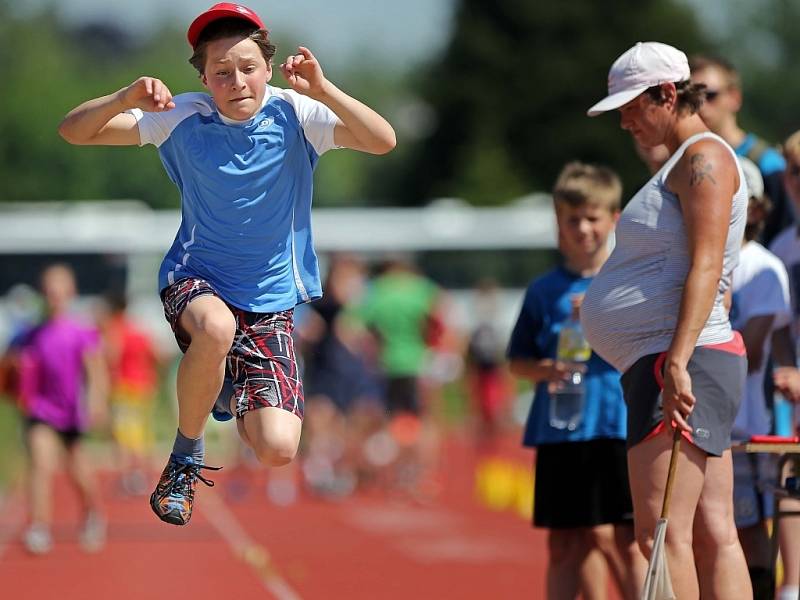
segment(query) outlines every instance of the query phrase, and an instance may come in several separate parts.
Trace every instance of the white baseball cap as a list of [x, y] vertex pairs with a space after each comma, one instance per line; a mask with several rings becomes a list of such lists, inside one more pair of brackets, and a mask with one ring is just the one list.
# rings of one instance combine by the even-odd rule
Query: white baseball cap
[[683, 52], [669, 45], [658, 42], [639, 42], [620, 56], [611, 66], [608, 77], [608, 96], [590, 108], [587, 112], [588, 116], [596, 116], [604, 112], [619, 108], [649, 88], [663, 83], [684, 81], [690, 79], [690, 70], [687, 57]]
[[764, 193], [764, 181], [758, 166], [751, 160], [746, 157], [741, 157], [737, 156], [748, 190], [748, 196], [751, 198], [760, 198]]

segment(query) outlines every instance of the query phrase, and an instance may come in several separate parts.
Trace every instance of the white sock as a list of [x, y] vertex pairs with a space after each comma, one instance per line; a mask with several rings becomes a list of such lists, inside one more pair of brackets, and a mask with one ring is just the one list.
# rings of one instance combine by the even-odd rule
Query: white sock
[[786, 585], [782, 586], [778, 595], [777, 600], [798, 600], [800, 597], [800, 586]]

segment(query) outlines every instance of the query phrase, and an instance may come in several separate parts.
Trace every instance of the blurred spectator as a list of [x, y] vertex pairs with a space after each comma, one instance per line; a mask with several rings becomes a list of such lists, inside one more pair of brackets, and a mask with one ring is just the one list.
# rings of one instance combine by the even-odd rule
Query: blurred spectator
[[473, 313], [475, 320], [467, 349], [467, 376], [470, 394], [475, 411], [478, 417], [478, 435], [480, 441], [491, 441], [502, 428], [508, 412], [511, 389], [504, 355], [505, 341], [499, 330], [498, 286], [494, 280], [484, 279], [476, 285], [475, 307]]
[[608, 241], [619, 217], [622, 187], [618, 176], [608, 168], [574, 162], [564, 166], [553, 191], [562, 265], [534, 280], [528, 287], [507, 351], [512, 374], [536, 384], [535, 397], [525, 430], [524, 445], [537, 448], [535, 470], [534, 526], [549, 529], [548, 543], [550, 555], [547, 578], [547, 599], [573, 599], [581, 592], [588, 598], [606, 598], [609, 566], [625, 598], [638, 599], [646, 565], [636, 546], [632, 520], [633, 508], [628, 482], [625, 441], [626, 412], [618, 372], [595, 353], [582, 358], [583, 386], [579, 398], [582, 407], [575, 423], [568, 426], [552, 418], [558, 397], [553, 394], [579, 366], [566, 362], [558, 350], [563, 343], [560, 336], [566, 322], [575, 317], [584, 292], [609, 256]]
[[[776, 359], [785, 354], [782, 364], [796, 365], [796, 350], [800, 336], [800, 260], [800, 231], [794, 226], [789, 226], [777, 236], [769, 249], [780, 258], [788, 270], [792, 305], [793, 317], [791, 326], [775, 332], [774, 342]], [[780, 542], [781, 555], [784, 566], [784, 580], [779, 599], [797, 598], [800, 593], [800, 518], [781, 519]], [[783, 152], [786, 162], [784, 180], [787, 193], [794, 205], [795, 211], [800, 211], [800, 130], [788, 137], [783, 146]], [[794, 366], [784, 367], [776, 370], [775, 377], [776, 388], [795, 403], [800, 402], [800, 379]], [[781, 510], [800, 510], [800, 501], [784, 498], [781, 502]], [[776, 423], [780, 429], [784, 427], [790, 431], [797, 431], [798, 423]], [[780, 415], [776, 415], [776, 421], [780, 421]], [[786, 415], [787, 419], [791, 419], [791, 415]]]
[[690, 58], [691, 81], [706, 85], [706, 99], [699, 111], [701, 117], [710, 130], [719, 135], [729, 143], [738, 156], [747, 157], [757, 165], [763, 177], [765, 192], [772, 202], [773, 207], [766, 221], [759, 241], [768, 246], [778, 233], [795, 221], [795, 213], [785, 191], [783, 180], [785, 162], [779, 151], [753, 133], [744, 131], [737, 122], [737, 114], [741, 108], [743, 99], [740, 76], [735, 67], [723, 58], [697, 55]]
[[363, 444], [370, 431], [362, 426], [368, 423], [381, 423], [381, 390], [376, 366], [372, 360], [368, 334], [353, 316], [354, 306], [361, 301], [366, 279], [365, 267], [361, 260], [351, 255], [342, 254], [332, 256], [324, 287], [325, 293], [322, 299], [309, 305], [298, 323], [297, 333], [303, 353], [306, 401], [315, 408], [307, 413], [305, 425], [303, 468], [305, 479], [312, 491], [319, 494], [338, 496], [347, 495], [355, 489], [360, 474], [366, 467], [363, 460]]
[[13, 399], [19, 399], [19, 346], [24, 336], [35, 324], [39, 320], [40, 306], [40, 298], [36, 291], [26, 284], [16, 284], [8, 291], [5, 301], [7, 319], [4, 325], [4, 345], [5, 349], [0, 357], [0, 394]]
[[429, 344], [437, 344], [446, 335], [444, 318], [440, 311], [442, 294], [438, 286], [417, 272], [407, 257], [395, 256], [386, 261], [380, 274], [373, 280], [359, 312], [365, 323], [377, 336], [379, 345], [380, 366], [385, 377], [387, 410], [390, 416], [390, 432], [398, 450], [398, 457], [395, 467], [395, 482], [402, 491], [417, 495], [427, 495], [436, 491], [433, 476], [438, 453], [438, 435], [431, 415], [430, 396], [424, 396], [423, 379], [426, 368]]
[[[744, 395], [733, 427], [732, 438], [739, 441], [748, 441], [751, 436], [770, 434], [772, 421], [764, 390], [764, 380], [767, 373], [773, 331], [786, 325], [791, 318], [788, 275], [782, 261], [756, 241], [771, 207], [769, 200], [764, 194], [763, 180], [757, 166], [746, 157], [739, 158], [749, 193], [747, 220], [739, 262], [732, 274], [732, 304], [730, 313], [731, 325], [741, 333], [747, 351], [748, 371]], [[734, 484], [734, 517], [752, 581], [755, 600], [772, 600], [774, 596], [774, 582], [769, 540], [768, 520], [773, 516], [774, 498], [772, 492], [776, 476], [774, 455], [733, 453]]]
[[75, 277], [71, 268], [63, 264], [55, 264], [46, 268], [41, 276], [41, 288], [46, 308], [45, 320], [25, 334], [19, 345], [20, 369], [19, 396], [25, 419], [25, 438], [30, 456], [30, 467], [28, 473], [29, 505], [29, 524], [23, 535], [24, 546], [32, 553], [41, 555], [52, 548], [51, 526], [53, 498], [52, 481], [62, 450], [66, 452], [69, 477], [79, 494], [84, 514], [79, 540], [86, 551], [96, 551], [104, 544], [105, 526], [98, 489], [91, 464], [84, 451], [82, 440], [88, 427], [102, 422], [105, 417], [108, 376], [103, 361], [98, 333], [95, 329], [80, 322], [69, 314], [70, 305], [77, 293]]
[[148, 465], [153, 442], [153, 409], [159, 382], [158, 375], [159, 357], [148, 333], [135, 323], [127, 314], [127, 300], [124, 293], [115, 291], [106, 295], [106, 311], [102, 314], [100, 322], [111, 379], [110, 399], [112, 432], [120, 458], [119, 466], [122, 473], [120, 482], [122, 491], [131, 495], [144, 495], [147, 491], [147, 477]]

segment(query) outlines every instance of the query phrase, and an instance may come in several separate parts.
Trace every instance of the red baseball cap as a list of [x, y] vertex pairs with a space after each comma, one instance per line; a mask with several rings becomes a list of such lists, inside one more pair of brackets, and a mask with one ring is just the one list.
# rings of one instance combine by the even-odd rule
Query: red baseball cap
[[238, 18], [249, 22], [261, 29], [267, 29], [259, 16], [252, 10], [240, 4], [223, 2], [216, 4], [198, 16], [191, 24], [187, 33], [187, 37], [190, 45], [194, 48], [202, 31], [210, 24], [215, 21], [224, 18]]

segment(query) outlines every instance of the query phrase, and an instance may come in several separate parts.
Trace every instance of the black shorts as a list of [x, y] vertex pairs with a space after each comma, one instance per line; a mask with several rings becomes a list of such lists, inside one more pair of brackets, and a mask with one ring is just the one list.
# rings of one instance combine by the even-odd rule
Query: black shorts
[[[236, 417], [241, 418], [249, 411], [265, 407], [276, 407], [289, 411], [302, 419], [304, 414], [304, 394], [293, 345], [293, 309], [274, 313], [258, 313], [248, 312], [228, 304], [236, 323], [234, 340], [226, 361], [226, 378], [232, 382], [232, 391], [236, 407]], [[189, 340], [185, 338], [178, 324], [181, 315], [189, 302], [204, 295], [211, 295], [221, 298], [206, 280], [185, 277], [162, 291], [162, 300], [166, 318], [170, 325], [181, 350], [185, 352], [189, 346]]]
[[773, 517], [774, 511], [774, 496], [773, 489], [778, 478], [777, 467], [778, 462], [776, 454], [754, 454], [742, 452], [732, 453], [734, 485], [733, 491], [734, 509], [734, 518], [737, 528], [744, 528], [756, 525], [762, 521]]
[[70, 448], [80, 441], [85, 435], [83, 431], [77, 429], [59, 430], [49, 423], [43, 420], [33, 417], [25, 418], [24, 427], [26, 435], [34, 425], [45, 425], [56, 433], [66, 448]]
[[[696, 402], [688, 421], [693, 431], [688, 441], [711, 455], [719, 456], [731, 446], [731, 431], [741, 402], [747, 370], [747, 360], [741, 337], [736, 331], [732, 342], [722, 344], [697, 347], [689, 360], [688, 369]], [[627, 431], [629, 448], [645, 440], [662, 426], [661, 392], [663, 383], [663, 364], [665, 353], [646, 355], [636, 361], [621, 377], [624, 398], [628, 409]]]
[[400, 412], [405, 413], [410, 413], [416, 415], [420, 415], [419, 383], [416, 377], [411, 376], [401, 377], [394, 376], [387, 378], [386, 385], [386, 395], [387, 411], [393, 415]]
[[613, 439], [597, 439], [583, 442], [571, 442], [541, 445], [537, 448], [535, 468], [535, 488], [533, 526], [553, 529], [563, 529], [589, 527], [605, 524], [633, 523], [633, 512], [628, 475], [625, 441]]

